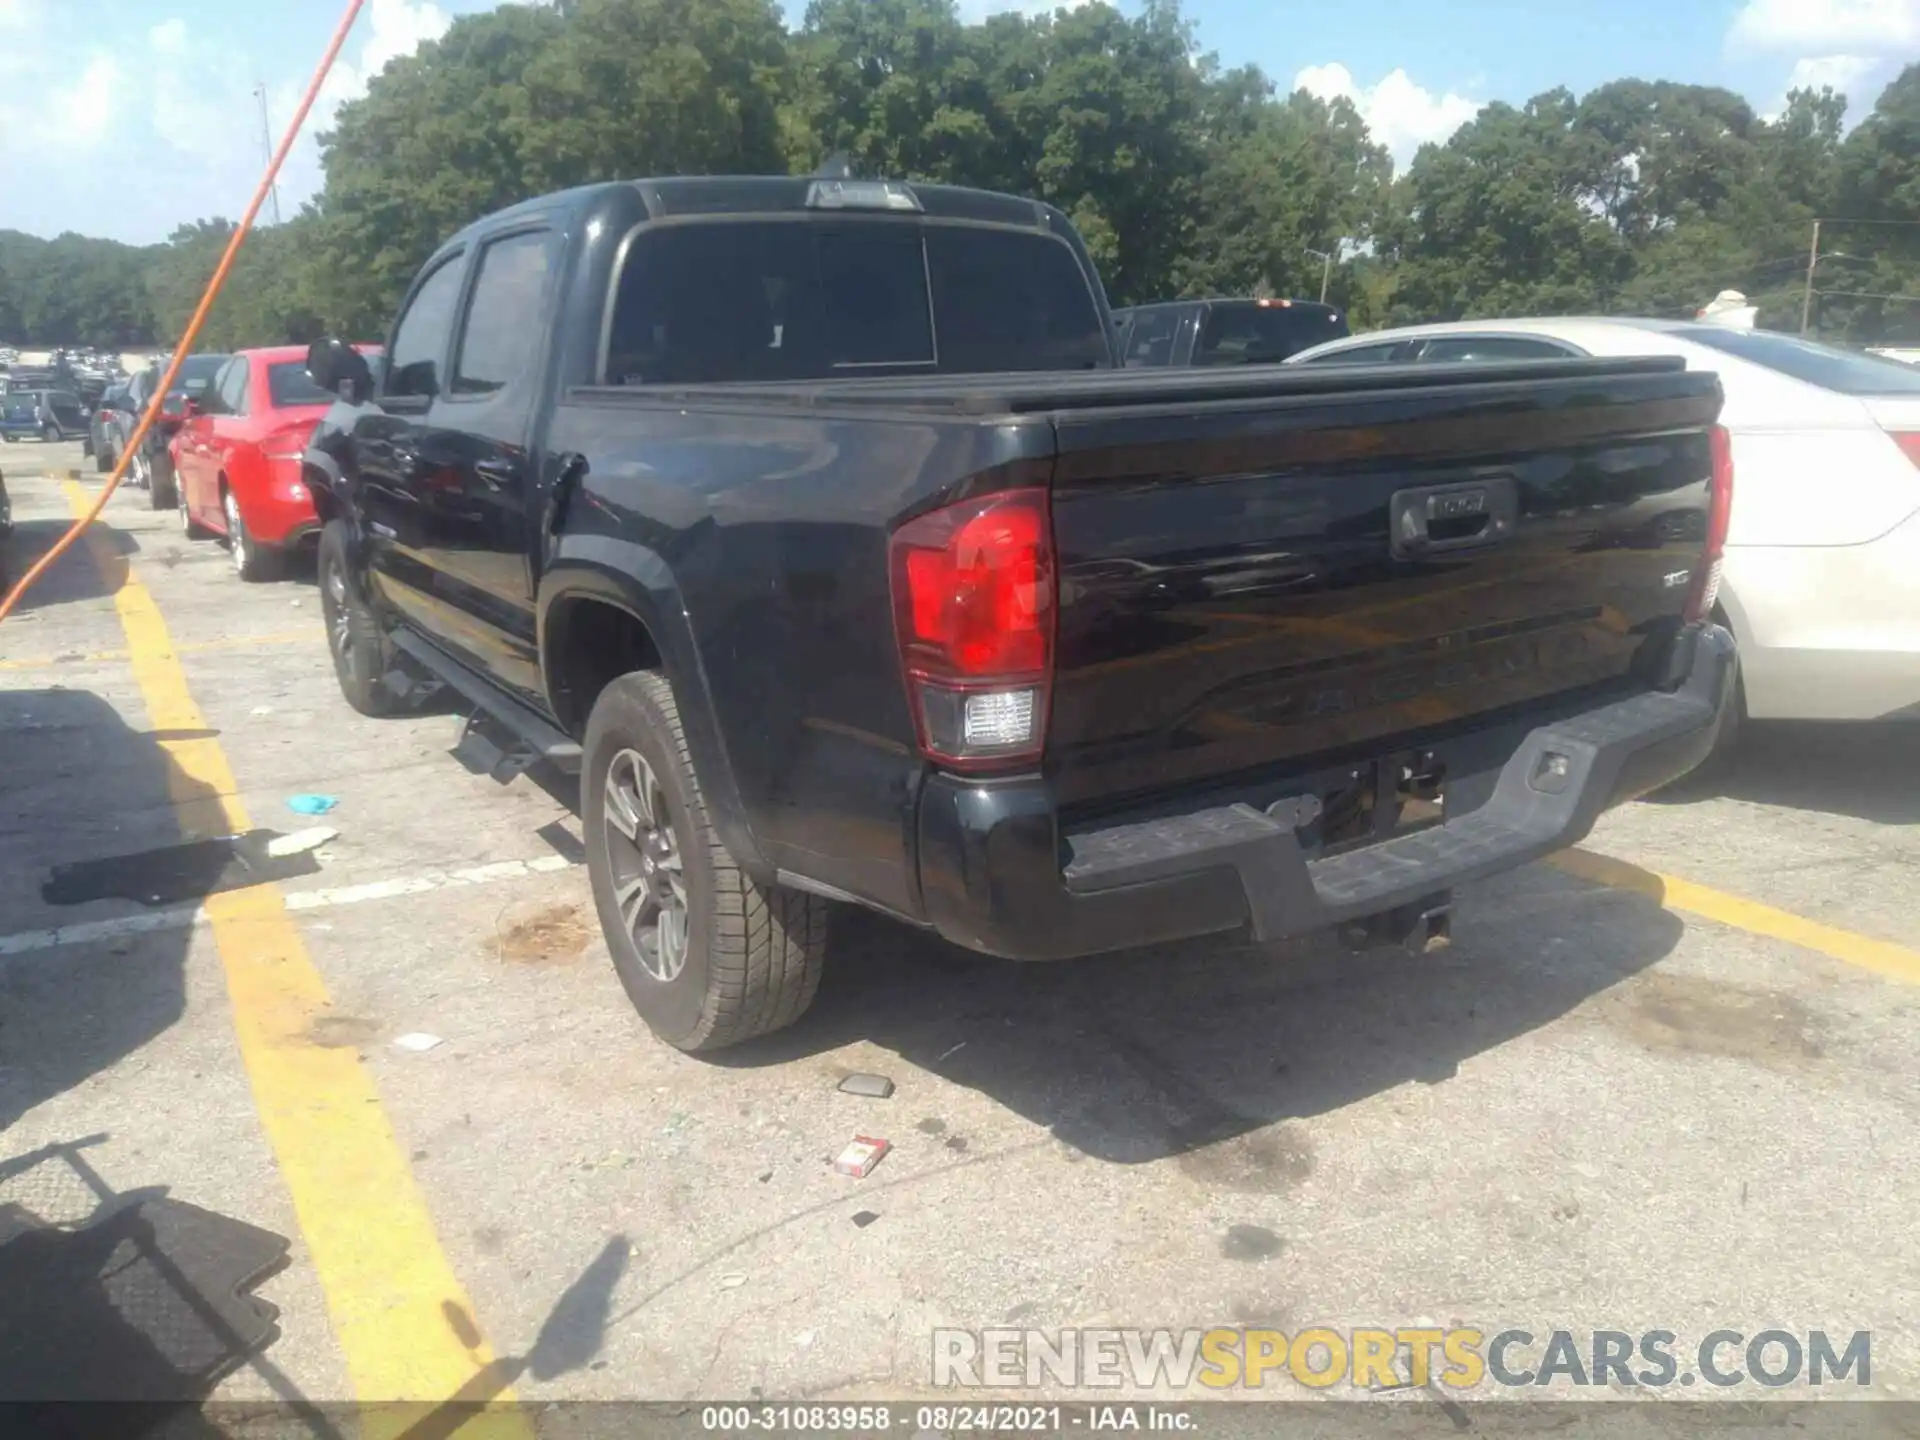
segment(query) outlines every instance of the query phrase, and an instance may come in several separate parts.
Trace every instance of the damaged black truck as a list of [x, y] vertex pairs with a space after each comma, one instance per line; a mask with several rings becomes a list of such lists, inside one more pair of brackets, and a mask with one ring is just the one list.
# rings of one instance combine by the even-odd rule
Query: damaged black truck
[[1605, 808], [1675, 780], [1707, 754], [1735, 679], [1734, 646], [1710, 617], [1732, 486], [1717, 379], [1663, 358], [1420, 367], [1120, 369], [1097, 270], [1062, 214], [1029, 200], [938, 186], [797, 178], [710, 178], [603, 184], [532, 201], [474, 223], [435, 252], [403, 300], [378, 382], [347, 345], [317, 342], [312, 374], [340, 394], [305, 457], [322, 520], [321, 595], [336, 674], [356, 709], [385, 714], [435, 685], [465, 696], [506, 772], [537, 759], [577, 775], [591, 886], [616, 969], [643, 1018], [670, 1045], [710, 1050], [792, 1023], [815, 994], [836, 904], [865, 905], [979, 952], [1036, 962], [1229, 931], [1265, 941], [1329, 931], [1420, 946], [1445, 934], [1452, 889], [1578, 841]]

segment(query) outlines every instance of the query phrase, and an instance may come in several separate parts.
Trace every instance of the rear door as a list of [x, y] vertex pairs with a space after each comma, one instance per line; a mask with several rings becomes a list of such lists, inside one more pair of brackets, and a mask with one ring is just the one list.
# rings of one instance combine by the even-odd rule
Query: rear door
[[1173, 403], [1061, 414], [1052, 513], [1062, 587], [1048, 764], [1063, 803], [1086, 806], [1253, 775], [1289, 773], [1569, 694], [1646, 684], [1662, 674], [1702, 544], [1710, 460], [1706, 433], [1720, 402], [1714, 377], [1677, 372], [1605, 375], [1583, 361], [1546, 380], [1527, 376], [1539, 366], [1447, 367], [1444, 380], [1413, 367], [1315, 367], [1297, 372], [1311, 390], [1266, 400]]

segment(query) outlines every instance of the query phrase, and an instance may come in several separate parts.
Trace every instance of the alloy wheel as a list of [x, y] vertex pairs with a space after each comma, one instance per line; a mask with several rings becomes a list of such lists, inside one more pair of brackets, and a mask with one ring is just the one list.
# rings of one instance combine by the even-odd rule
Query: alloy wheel
[[615, 899], [645, 972], [664, 984], [677, 978], [687, 962], [689, 935], [688, 895], [680, 845], [663, 790], [650, 764], [633, 749], [623, 749], [614, 756], [606, 776], [604, 817]]
[[352, 640], [352, 625], [350, 611], [350, 596], [345, 570], [337, 564], [329, 564], [322, 579], [322, 604], [329, 642], [337, 666], [350, 675], [354, 671], [356, 662]]

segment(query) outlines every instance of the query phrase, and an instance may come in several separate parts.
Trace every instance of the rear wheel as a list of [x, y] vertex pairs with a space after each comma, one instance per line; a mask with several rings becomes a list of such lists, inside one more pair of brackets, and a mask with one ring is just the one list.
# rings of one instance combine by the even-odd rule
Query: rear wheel
[[[277, 578], [281, 571], [281, 555], [279, 551], [261, 544], [248, 529], [237, 498], [231, 488], [222, 487], [222, 504], [226, 522], [228, 548], [236, 572], [243, 581], [255, 583]], [[184, 500], [181, 505], [181, 514], [186, 515]], [[190, 534], [193, 522], [187, 520]]]
[[96, 472], [101, 473], [109, 473], [113, 468], [116, 458], [111, 449], [103, 447], [96, 449], [94, 456]]
[[383, 628], [367, 599], [351, 560], [350, 534], [344, 522], [336, 519], [325, 524], [319, 541], [318, 570], [322, 614], [338, 683], [349, 704], [362, 714], [380, 717], [396, 709], [394, 698], [384, 683], [388, 655]]
[[655, 671], [617, 677], [600, 693], [588, 722], [582, 776], [583, 823], [592, 893], [617, 974], [643, 1020], [660, 1039], [684, 1051], [714, 1050], [783, 1028], [801, 1017], [815, 997], [824, 958], [829, 904], [819, 897], [757, 882], [741, 871], [710, 825], [701, 788], [693, 770], [671, 685]]

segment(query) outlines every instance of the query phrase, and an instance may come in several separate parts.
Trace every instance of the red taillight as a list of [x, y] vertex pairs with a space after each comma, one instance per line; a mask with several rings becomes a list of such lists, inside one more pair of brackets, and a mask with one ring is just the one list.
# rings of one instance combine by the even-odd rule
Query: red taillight
[[1724, 426], [1715, 425], [1709, 434], [1711, 461], [1710, 493], [1705, 541], [1683, 616], [1688, 623], [1704, 621], [1711, 615], [1719, 590], [1733, 498], [1734, 470], [1730, 434]]
[[1920, 431], [1911, 431], [1907, 432], [1888, 432], [1896, 444], [1916, 466], [1920, 466]]
[[945, 507], [904, 524], [890, 538], [890, 559], [897, 639], [922, 747], [931, 758], [964, 769], [1035, 760], [1043, 749], [1051, 680], [1056, 579], [1046, 490], [1011, 490]]

